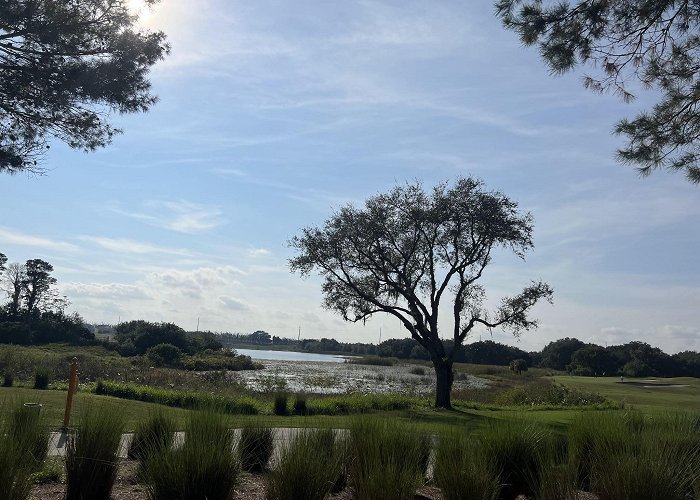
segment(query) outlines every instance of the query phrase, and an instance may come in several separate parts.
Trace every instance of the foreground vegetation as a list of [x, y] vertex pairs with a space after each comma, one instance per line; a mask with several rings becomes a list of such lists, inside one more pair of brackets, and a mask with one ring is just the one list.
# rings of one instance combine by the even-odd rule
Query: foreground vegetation
[[[632, 410], [583, 412], [575, 416], [564, 429], [523, 417], [485, 418], [477, 425], [444, 427], [425, 422], [372, 415], [348, 417], [343, 426], [348, 430], [314, 429], [286, 433], [287, 439], [274, 439], [275, 431], [259, 423], [235, 433], [232, 429], [243, 424], [212, 410], [187, 411], [179, 422], [165, 409], [141, 414], [137, 434], [127, 454], [120, 456], [120, 436], [126, 425], [125, 412], [116, 412], [94, 400], [82, 400], [74, 425], [69, 431], [66, 458], [46, 460], [47, 446], [46, 420], [37, 412], [12, 402], [2, 418], [0, 487], [10, 500], [27, 500], [35, 482], [64, 482], [65, 497], [86, 500], [109, 498], [119, 464], [129, 460], [137, 464], [133, 480], [149, 500], [172, 499], [230, 500], [243, 472], [259, 476], [255, 484], [264, 489], [266, 499], [322, 499], [351, 487], [359, 498], [413, 500], [416, 490], [427, 484], [439, 488], [445, 500], [470, 498], [510, 500], [520, 493], [537, 500], [574, 500], [580, 491], [592, 492], [601, 499], [630, 500], [641, 498], [672, 500], [700, 500], [700, 414], [687, 412], [647, 414]], [[176, 445], [173, 430], [184, 429], [184, 441]]]

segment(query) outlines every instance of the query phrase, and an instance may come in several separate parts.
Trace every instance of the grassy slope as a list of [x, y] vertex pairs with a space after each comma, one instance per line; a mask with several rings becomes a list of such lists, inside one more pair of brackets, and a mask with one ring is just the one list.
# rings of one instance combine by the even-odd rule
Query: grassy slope
[[590, 377], [558, 376], [553, 378], [558, 382], [573, 387], [598, 393], [613, 400], [620, 401], [646, 411], [664, 411], [683, 410], [700, 411], [700, 379], [694, 378], [679, 378], [657, 379], [659, 384], [689, 385], [686, 387], [667, 387], [661, 386], [653, 388], [647, 388], [627, 382], [641, 382], [649, 379], [625, 379], [625, 383], [620, 383], [619, 377]]

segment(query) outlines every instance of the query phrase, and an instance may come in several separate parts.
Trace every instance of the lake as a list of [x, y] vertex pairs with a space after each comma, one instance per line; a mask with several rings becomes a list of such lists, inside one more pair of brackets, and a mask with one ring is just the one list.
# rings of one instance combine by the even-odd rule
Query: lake
[[287, 351], [264, 350], [250, 349], [235, 349], [238, 354], [249, 356], [254, 359], [264, 360], [287, 361], [301, 361], [324, 362], [344, 363], [347, 358], [343, 356]]

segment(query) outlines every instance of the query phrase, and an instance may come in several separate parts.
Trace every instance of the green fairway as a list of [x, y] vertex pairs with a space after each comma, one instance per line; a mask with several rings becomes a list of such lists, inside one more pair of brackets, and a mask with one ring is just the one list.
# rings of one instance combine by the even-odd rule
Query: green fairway
[[653, 411], [663, 410], [667, 411], [682, 410], [700, 411], [700, 379], [688, 377], [682, 378], [645, 378], [635, 379], [625, 378], [625, 383], [621, 382], [619, 377], [590, 377], [568, 376], [555, 376], [555, 380], [564, 385], [598, 393], [610, 399], [634, 406], [642, 410]]

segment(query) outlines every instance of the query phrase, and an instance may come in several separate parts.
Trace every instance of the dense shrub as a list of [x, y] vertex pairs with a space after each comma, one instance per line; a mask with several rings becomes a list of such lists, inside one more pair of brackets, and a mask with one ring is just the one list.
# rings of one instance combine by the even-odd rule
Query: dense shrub
[[275, 434], [274, 430], [268, 427], [259, 427], [247, 426], [242, 429], [238, 445], [239, 456], [242, 469], [248, 472], [254, 472], [258, 473], [265, 470], [272, 455], [274, 448], [274, 440]]
[[171, 367], [176, 367], [180, 366], [182, 358], [182, 351], [177, 347], [168, 343], [161, 343], [149, 348], [146, 354], [150, 362], [152, 362], [155, 366], [160, 367], [164, 366]]
[[66, 470], [66, 500], [109, 500], [112, 488], [116, 479], [120, 441], [124, 428], [124, 420], [122, 414], [109, 410], [105, 407], [87, 407], [80, 417], [78, 426], [69, 433], [67, 445], [65, 462]]
[[14, 383], [14, 377], [12, 373], [8, 371], [4, 373], [2, 387], [12, 387]]

